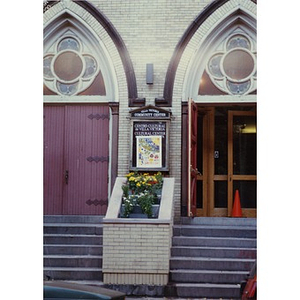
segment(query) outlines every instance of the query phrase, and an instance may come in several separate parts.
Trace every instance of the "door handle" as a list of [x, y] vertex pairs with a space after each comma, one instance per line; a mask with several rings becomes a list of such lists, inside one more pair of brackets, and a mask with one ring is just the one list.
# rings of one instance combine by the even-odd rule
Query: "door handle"
[[201, 175], [199, 176], [203, 175], [201, 173], [197, 168], [195, 170], [191, 165], [190, 168], [190, 172], [196, 174], [197, 175]]
[[69, 175], [69, 171], [67, 170], [65, 170], [65, 183], [68, 184]]

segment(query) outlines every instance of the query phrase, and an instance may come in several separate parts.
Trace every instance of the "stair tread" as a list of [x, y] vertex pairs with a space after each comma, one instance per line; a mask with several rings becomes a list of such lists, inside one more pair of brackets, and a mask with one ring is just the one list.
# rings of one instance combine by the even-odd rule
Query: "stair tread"
[[192, 261], [190, 260], [197, 261], [244, 261], [253, 262], [257, 259], [247, 258], [228, 258], [210, 257], [191, 257], [181, 256], [177, 256], [175, 257], [171, 257], [171, 260], [183, 260]]
[[206, 229], [216, 229], [233, 230], [231, 229], [238, 230], [256, 230], [257, 227], [256, 226], [246, 225], [241, 225], [237, 226], [233, 225], [207, 225], [197, 224], [194, 224], [190, 225], [173, 225], [174, 228], [184, 228], [199, 229], [197, 228]]
[[74, 259], [79, 258], [102, 258], [102, 255], [65, 255], [57, 254], [59, 255], [52, 254], [54, 255], [44, 255], [44, 258], [70, 258]]
[[201, 239], [205, 239], [210, 240], [221, 239], [226, 240], [230, 239], [235, 240], [256, 240], [256, 238], [252, 238], [246, 237], [248, 238], [240, 237], [235, 237], [227, 236], [229, 237], [219, 236], [215, 237], [207, 236], [193, 236], [180, 235], [176, 236], [173, 236], [173, 238], [178, 239], [178, 238], [185, 239], [196, 239], [194, 240]]
[[91, 248], [89, 247], [98, 248], [103, 248], [102, 244], [97, 245], [91, 244], [90, 245], [88, 244], [81, 245], [75, 244], [76, 245], [70, 244], [44, 244], [44, 246], [57, 248], [58, 247], [66, 247], [71, 248], [69, 247], [77, 248], [82, 247]]
[[221, 283], [223, 284], [213, 283], [172, 283], [172, 285], [179, 287], [201, 287], [218, 288], [239, 288], [240, 286], [240, 284], [227, 284]]
[[202, 274], [236, 274], [247, 275], [250, 273], [247, 271], [240, 271], [222, 270], [203, 270], [185, 269], [177, 269], [175, 270], [170, 270], [171, 273], [185, 273]]
[[256, 251], [257, 249], [258, 248], [248, 247], [250, 248], [244, 247], [221, 247], [215, 246], [217, 247], [203, 246], [193, 246], [175, 245], [171, 247], [174, 249], [184, 249], [201, 250], [238, 250], [251, 250]]
[[57, 233], [51, 234], [46, 233], [45, 232], [44, 237], [100, 237], [103, 235], [93, 234], [84, 234], [68, 233], [64, 233], [66, 234], [61, 233], [55, 234]]
[[82, 267], [44, 267], [44, 271], [52, 271], [50, 270], [55, 271], [102, 271], [102, 268], [98, 268]]
[[43, 226], [46, 227], [46, 226], [49, 227], [103, 227], [103, 223], [98, 223], [100, 224], [94, 223], [44, 223]]

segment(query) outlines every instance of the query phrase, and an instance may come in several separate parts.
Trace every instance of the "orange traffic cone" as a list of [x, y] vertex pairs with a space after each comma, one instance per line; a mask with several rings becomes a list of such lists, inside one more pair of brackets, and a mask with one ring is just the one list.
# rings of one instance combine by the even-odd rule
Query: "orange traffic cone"
[[234, 202], [232, 212], [232, 217], [242, 217], [242, 211], [240, 201], [239, 191], [237, 189], [235, 192]]

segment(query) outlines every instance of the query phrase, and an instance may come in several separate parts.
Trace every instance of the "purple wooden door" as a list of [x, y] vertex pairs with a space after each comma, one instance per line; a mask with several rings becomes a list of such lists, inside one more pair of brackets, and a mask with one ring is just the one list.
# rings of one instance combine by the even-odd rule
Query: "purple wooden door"
[[[109, 110], [108, 106], [91, 105], [68, 105], [59, 107], [63, 112], [63, 121], [59, 121], [63, 125], [59, 134], [63, 136], [63, 142], [58, 143], [57, 139], [51, 135], [55, 133], [46, 126], [47, 122], [45, 120], [45, 148], [50, 146], [46, 145], [46, 140], [53, 143], [52, 148], [56, 148], [56, 152], [60, 153], [58, 160], [53, 156], [50, 160], [45, 149], [45, 173], [49, 174], [45, 183], [45, 192], [44, 196], [45, 208], [45, 214], [84, 215], [101, 215], [105, 214], [107, 208], [108, 186], [109, 135]], [[58, 107], [49, 106], [45, 108], [45, 119], [50, 118], [55, 122], [54, 113], [50, 112], [52, 109], [57, 110]], [[61, 187], [61, 195], [54, 199], [48, 191], [53, 189], [58, 191]], [[60, 212], [51, 208], [53, 207], [61, 207]], [[57, 202], [57, 204], [48, 204], [53, 202]], [[58, 166], [61, 162], [62, 166]]]

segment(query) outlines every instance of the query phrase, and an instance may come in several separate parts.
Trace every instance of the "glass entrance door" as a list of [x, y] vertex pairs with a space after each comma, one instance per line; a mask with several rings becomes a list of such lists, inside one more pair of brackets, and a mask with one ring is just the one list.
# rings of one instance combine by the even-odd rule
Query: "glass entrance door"
[[197, 160], [199, 173], [197, 177], [197, 216], [227, 217], [231, 215], [235, 191], [239, 190], [243, 216], [246, 217], [256, 217], [256, 110], [255, 106], [243, 106], [229, 107], [220, 107], [198, 108], [198, 152]]
[[237, 189], [239, 192], [243, 216], [248, 217], [256, 217], [256, 201], [257, 187], [256, 183], [257, 177], [257, 161], [256, 150], [257, 146], [256, 127], [256, 116], [255, 112], [243, 111], [229, 111], [228, 114], [228, 215], [231, 216], [231, 210], [235, 192]]

